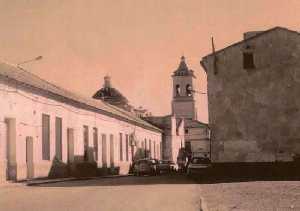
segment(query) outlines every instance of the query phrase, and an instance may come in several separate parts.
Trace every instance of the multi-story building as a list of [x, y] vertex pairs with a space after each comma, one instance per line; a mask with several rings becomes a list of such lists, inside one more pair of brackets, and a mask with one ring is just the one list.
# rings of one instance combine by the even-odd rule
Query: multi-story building
[[275, 27], [266, 31], [253, 32], [245, 33], [243, 40], [203, 57], [201, 63], [207, 74], [208, 84], [208, 95], [209, 125], [211, 130], [212, 150], [212, 161], [217, 162], [261, 162], [294, 161], [300, 154], [300, 36], [298, 32], [279, 27]]
[[[197, 111], [195, 99], [194, 80], [196, 78], [193, 71], [189, 69], [185, 61], [185, 57], [182, 56], [179, 66], [174, 72], [172, 76], [173, 81], [172, 106], [172, 114], [170, 115], [159, 117], [153, 117], [145, 118], [152, 124], [156, 125], [164, 131], [164, 136], [168, 136], [169, 139], [163, 137], [163, 157], [169, 158], [170, 151], [175, 150], [177, 151], [172, 153], [178, 155], [178, 151], [179, 147], [176, 147], [171, 150], [169, 147], [172, 146], [171, 141], [175, 145], [185, 149], [189, 157], [196, 153], [200, 156], [210, 156], [210, 150], [209, 129], [207, 124], [200, 122], [197, 118]], [[182, 134], [181, 132], [177, 133], [178, 138], [176, 138], [176, 133], [171, 134], [172, 128], [172, 124], [175, 129], [177, 126], [182, 125], [184, 129]], [[176, 124], [173, 124], [172, 123], [171, 119], [176, 119]], [[179, 131], [181, 129], [176, 129]], [[173, 137], [173, 139], [169, 138]]]
[[173, 82], [173, 88], [172, 111], [172, 115], [174, 115], [178, 118], [183, 118], [185, 126], [185, 148], [189, 154], [194, 153], [200, 153], [200, 155], [209, 156], [210, 152], [210, 148], [209, 131], [208, 125], [202, 122], [197, 119], [197, 111], [196, 104], [195, 95], [198, 91], [194, 89], [195, 78], [194, 71], [188, 68], [184, 56], [182, 56], [179, 66], [174, 72], [172, 76]]

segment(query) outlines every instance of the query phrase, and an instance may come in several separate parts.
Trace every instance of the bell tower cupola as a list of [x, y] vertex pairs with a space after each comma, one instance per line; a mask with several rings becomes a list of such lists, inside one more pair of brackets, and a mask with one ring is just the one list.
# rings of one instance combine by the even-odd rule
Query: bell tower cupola
[[197, 119], [196, 114], [195, 102], [194, 95], [194, 91], [193, 84], [195, 77], [193, 70], [189, 69], [186, 63], [185, 58], [186, 57], [182, 56], [178, 67], [174, 72], [172, 76], [173, 82], [173, 89], [172, 110], [172, 114], [177, 116], [178, 117], [179, 117], [196, 120]]

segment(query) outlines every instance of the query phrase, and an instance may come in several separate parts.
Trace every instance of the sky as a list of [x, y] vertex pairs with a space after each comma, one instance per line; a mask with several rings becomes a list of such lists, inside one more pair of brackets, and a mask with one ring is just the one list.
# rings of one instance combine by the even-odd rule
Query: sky
[[[202, 57], [211, 53], [211, 36], [214, 37], [216, 49], [221, 49], [242, 39], [243, 33], [247, 31], [265, 30], [277, 26], [287, 27], [296, 31], [300, 30], [300, 0], [145, 0], [0, 0], [0, 60], [14, 64], [42, 55], [43, 59], [35, 62], [22, 65], [25, 69], [61, 87], [88, 97], [92, 96], [103, 84], [103, 77], [108, 74], [112, 79], [112, 85], [124, 94], [135, 107], [142, 106], [150, 111], [155, 115], [165, 115], [171, 113], [172, 83], [171, 75], [178, 66], [182, 55], [186, 56], [187, 65], [196, 73], [195, 90], [206, 93], [206, 75], [199, 63]], [[196, 94], [199, 121], [208, 122], [207, 105], [207, 95]]]

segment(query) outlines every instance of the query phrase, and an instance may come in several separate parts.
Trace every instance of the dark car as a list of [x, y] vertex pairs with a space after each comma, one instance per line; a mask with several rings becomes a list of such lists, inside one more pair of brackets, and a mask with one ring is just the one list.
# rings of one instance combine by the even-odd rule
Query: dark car
[[189, 176], [193, 176], [200, 175], [198, 176], [205, 174], [211, 166], [211, 162], [209, 158], [205, 157], [193, 157], [189, 163], [187, 169], [187, 175]]
[[157, 167], [158, 161], [155, 159], [141, 159], [134, 162], [133, 167], [133, 171], [134, 175], [138, 176], [145, 175], [156, 175], [157, 173]]
[[157, 169], [159, 173], [163, 173], [165, 172], [169, 173], [172, 172], [177, 171], [178, 167], [177, 166], [173, 161], [167, 160], [161, 160], [158, 162], [158, 166], [157, 168], [159, 169]]

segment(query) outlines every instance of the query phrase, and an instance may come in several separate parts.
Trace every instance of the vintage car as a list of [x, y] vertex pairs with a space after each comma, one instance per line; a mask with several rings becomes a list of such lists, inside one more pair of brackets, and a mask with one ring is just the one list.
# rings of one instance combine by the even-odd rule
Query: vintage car
[[211, 166], [211, 162], [209, 158], [207, 157], [192, 157], [191, 160], [188, 165], [187, 170], [187, 175], [190, 176], [195, 176], [199, 175], [199, 176], [204, 174], [208, 172], [208, 170]]
[[133, 163], [133, 171], [134, 175], [138, 176], [145, 175], [156, 175], [158, 173], [157, 170], [158, 160], [154, 159], [150, 159], [146, 158], [147, 159], [143, 159], [137, 160], [137, 161]]
[[168, 172], [167, 173], [173, 172], [178, 170], [178, 168], [176, 164], [172, 161], [168, 160], [161, 160], [158, 162], [157, 171], [160, 173]]

